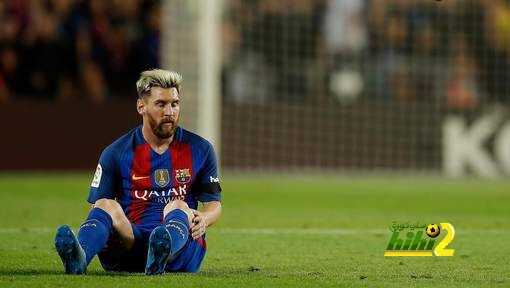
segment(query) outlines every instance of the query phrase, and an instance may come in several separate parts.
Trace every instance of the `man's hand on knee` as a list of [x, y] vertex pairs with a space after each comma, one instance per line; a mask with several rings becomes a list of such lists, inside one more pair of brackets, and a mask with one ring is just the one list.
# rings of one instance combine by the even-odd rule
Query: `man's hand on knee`
[[196, 210], [192, 210], [194, 215], [194, 216], [190, 224], [191, 234], [192, 232], [192, 238], [195, 240], [199, 238], [203, 235], [205, 234], [207, 225], [207, 220], [205, 215], [201, 212]]

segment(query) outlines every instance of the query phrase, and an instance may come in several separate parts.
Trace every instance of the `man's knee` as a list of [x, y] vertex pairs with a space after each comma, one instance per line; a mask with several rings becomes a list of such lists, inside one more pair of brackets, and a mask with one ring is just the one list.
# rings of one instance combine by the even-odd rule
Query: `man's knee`
[[165, 207], [164, 209], [164, 213], [165, 217], [170, 211], [177, 209], [179, 209], [185, 212], [188, 216], [188, 221], [189, 219], [190, 223], [193, 218], [193, 210], [190, 208], [189, 207], [185, 201], [179, 200], [172, 200], [174, 201], [170, 201]]
[[131, 224], [127, 218], [122, 208], [118, 202], [114, 200], [102, 198], [98, 200], [94, 203], [94, 208], [99, 208], [103, 210], [111, 216], [113, 224], [113, 227], [120, 237], [121, 243], [125, 248], [129, 249], [133, 246], [134, 242], [134, 235]]
[[165, 206], [165, 210], [167, 209], [171, 210], [178, 209], [185, 210], [190, 209], [186, 202], [181, 200], [172, 200]]
[[99, 208], [103, 210], [109, 214], [111, 216], [114, 223], [118, 221], [123, 217], [124, 217], [124, 213], [119, 203], [115, 200], [102, 198], [102, 199], [97, 200], [94, 204], [94, 208]]

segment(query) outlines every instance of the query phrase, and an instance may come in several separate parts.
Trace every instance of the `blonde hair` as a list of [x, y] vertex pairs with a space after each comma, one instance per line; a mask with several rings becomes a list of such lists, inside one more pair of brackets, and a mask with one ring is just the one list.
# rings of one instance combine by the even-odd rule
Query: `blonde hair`
[[158, 69], [154, 69], [152, 70], [148, 70], [141, 72], [140, 77], [136, 83], [137, 91], [139, 99], [145, 97], [143, 96], [149, 95], [153, 87], [170, 88], [176, 88], [179, 94], [181, 90], [182, 76], [178, 72], [166, 70]]

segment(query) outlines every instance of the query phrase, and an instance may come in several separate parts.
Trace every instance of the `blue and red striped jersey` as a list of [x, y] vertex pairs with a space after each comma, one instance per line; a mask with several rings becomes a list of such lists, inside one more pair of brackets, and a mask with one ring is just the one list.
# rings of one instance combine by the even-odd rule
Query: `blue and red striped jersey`
[[143, 138], [141, 125], [121, 137], [102, 151], [99, 161], [91, 186], [88, 202], [93, 203], [101, 198], [114, 199], [119, 202], [129, 220], [141, 228], [152, 229], [163, 221], [163, 209], [168, 202], [175, 199], [183, 200], [193, 209], [197, 209], [198, 202], [221, 201], [221, 190], [215, 153], [211, 144], [203, 138], [180, 127], [176, 129], [173, 140], [168, 150], [161, 154], [156, 153]]

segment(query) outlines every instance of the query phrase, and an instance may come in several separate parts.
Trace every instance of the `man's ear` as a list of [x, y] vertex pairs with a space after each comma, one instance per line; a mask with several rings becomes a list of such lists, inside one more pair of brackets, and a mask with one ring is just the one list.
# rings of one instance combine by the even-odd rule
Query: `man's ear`
[[137, 112], [141, 115], [143, 115], [144, 114], [146, 110], [146, 106], [145, 106], [146, 104], [144, 100], [142, 99], [138, 99], [137, 102]]

